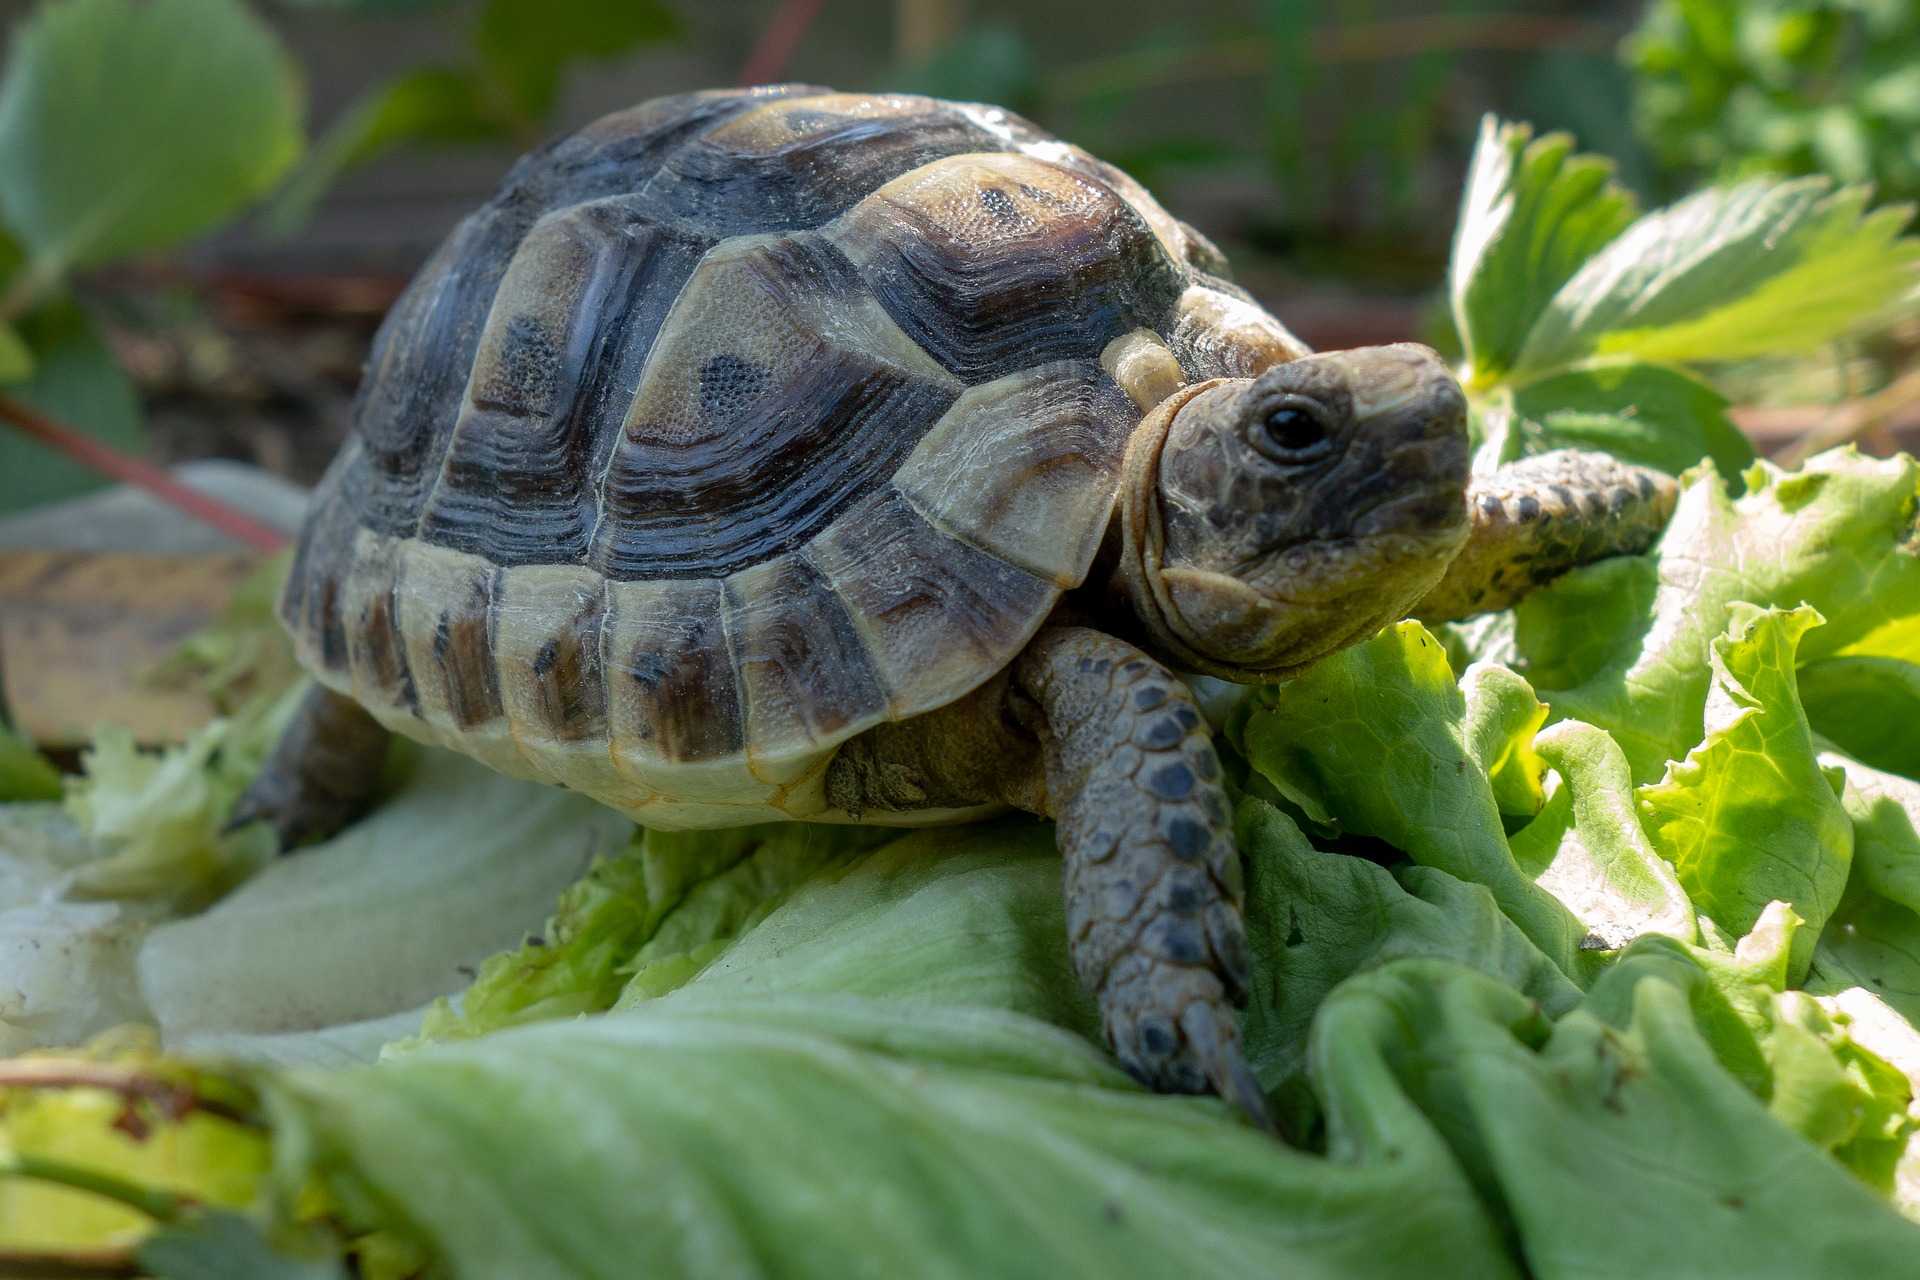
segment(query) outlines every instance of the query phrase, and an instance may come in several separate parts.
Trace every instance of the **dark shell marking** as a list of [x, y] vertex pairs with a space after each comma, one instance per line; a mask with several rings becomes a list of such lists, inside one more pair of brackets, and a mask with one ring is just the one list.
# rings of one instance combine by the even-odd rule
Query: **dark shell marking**
[[1220, 263], [1126, 175], [1000, 110], [915, 97], [843, 95], [790, 86], [662, 99], [607, 118], [524, 159], [414, 279], [380, 330], [356, 409], [356, 435], [324, 482], [281, 605], [305, 662], [397, 729], [467, 750], [501, 769], [565, 781], [657, 822], [688, 824], [816, 813], [824, 753], [863, 728], [945, 705], [1005, 666], [1092, 561], [1107, 521], [1125, 442], [1142, 412], [1101, 368], [1102, 351], [1125, 334], [1193, 347], [1193, 286]]

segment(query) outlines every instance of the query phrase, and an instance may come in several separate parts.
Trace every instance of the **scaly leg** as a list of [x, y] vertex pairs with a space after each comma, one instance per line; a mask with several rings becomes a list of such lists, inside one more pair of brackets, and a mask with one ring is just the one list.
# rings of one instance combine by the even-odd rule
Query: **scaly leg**
[[870, 731], [843, 746], [828, 770], [829, 801], [851, 814], [1001, 803], [1055, 818], [1063, 868], [1069, 951], [1077, 974], [1098, 1003], [1109, 1042], [1123, 1065], [1146, 1085], [1168, 1092], [1216, 1092], [1269, 1128], [1261, 1089], [1244, 1061], [1233, 1006], [1244, 1001], [1247, 984], [1242, 878], [1216, 753], [1191, 694], [1176, 676], [1129, 644], [1085, 627], [1053, 626], [1042, 632], [1011, 670], [947, 708]]
[[1233, 1006], [1245, 1002], [1248, 976], [1243, 917], [1243, 882], [1218, 760], [1208, 729], [1183, 681], [1136, 648], [1095, 630], [1056, 626], [1041, 633], [1016, 665], [1016, 684], [1036, 707], [1049, 802], [1063, 859], [1070, 952], [1080, 979], [1098, 1001], [1109, 1040], [1124, 1067], [1162, 1092], [1217, 1092], [1268, 1128], [1263, 1093], [1243, 1058]]
[[233, 829], [260, 819], [274, 827], [282, 851], [331, 836], [366, 811], [374, 797], [385, 762], [391, 733], [354, 701], [316, 684], [308, 691], [258, 776], [238, 801], [227, 828]]
[[1427, 622], [1441, 622], [1507, 607], [1533, 589], [1574, 568], [1611, 556], [1643, 553], [1658, 539], [1675, 507], [1678, 490], [1673, 478], [1657, 471], [1620, 462], [1607, 455], [1576, 450], [1559, 450], [1512, 462], [1471, 483], [1467, 494], [1472, 528], [1466, 545], [1450, 565], [1443, 580], [1417, 604], [1413, 614]]

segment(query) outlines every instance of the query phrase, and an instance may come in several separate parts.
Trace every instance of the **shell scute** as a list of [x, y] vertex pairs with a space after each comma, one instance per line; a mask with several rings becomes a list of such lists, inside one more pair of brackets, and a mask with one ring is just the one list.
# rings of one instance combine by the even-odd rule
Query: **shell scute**
[[525, 673], [523, 678], [501, 680], [504, 708], [518, 740], [571, 743], [605, 738], [607, 722], [606, 693], [602, 672], [601, 633], [606, 613], [605, 580], [590, 570], [573, 566], [530, 566], [504, 571], [495, 605], [495, 656], [500, 671]]
[[966, 119], [914, 97], [825, 94], [786, 97], [735, 115], [673, 153], [643, 189], [657, 218], [694, 223], [704, 231], [725, 237], [813, 229], [832, 219], [885, 181], [941, 158], [992, 148], [992, 138]]
[[724, 593], [719, 580], [608, 582], [608, 609], [602, 632], [602, 660], [608, 694], [611, 752], [622, 773], [651, 777], [665, 768], [727, 758], [743, 750], [745, 733], [737, 683], [723, 620]]
[[1112, 339], [1135, 328], [1162, 326], [1186, 281], [1139, 215], [1111, 189], [1079, 173], [1018, 154], [965, 155], [924, 165], [876, 190], [826, 231], [854, 259], [901, 330], [969, 385], [1002, 377], [1044, 361], [1095, 357]]
[[420, 536], [510, 565], [581, 561], [597, 516], [595, 488], [605, 449], [595, 419], [633, 343], [649, 344], [659, 325], [647, 313], [661, 291], [677, 293], [711, 242], [645, 221], [629, 197], [614, 197], [561, 210], [542, 219], [522, 242], [499, 285], [476, 351], [463, 405], [438, 476], [419, 519]]
[[1105, 532], [1128, 434], [1141, 415], [1095, 361], [1044, 364], [967, 390], [924, 436], [894, 478], [895, 484], [936, 527], [1065, 589], [1082, 582]]
[[794, 756], [811, 756], [812, 749], [839, 739], [849, 727], [874, 723], [886, 712], [887, 696], [848, 608], [822, 573], [796, 554], [786, 554], [739, 571], [726, 580], [726, 622], [742, 686], [748, 733], [746, 752], [750, 769], [765, 782], [791, 782], [785, 767]]
[[[845, 605], [871, 659], [879, 684], [889, 692], [888, 714], [897, 718], [913, 714], [930, 700], [935, 706], [962, 696], [1012, 659], [1031, 637], [1057, 593], [1052, 583], [956, 540], [929, 525], [898, 490], [889, 486], [866, 498], [804, 548], [800, 555], [825, 578]], [[847, 720], [874, 710], [848, 707]]]
[[905, 340], [832, 246], [811, 237], [736, 240], [708, 254], [664, 324], [605, 471], [600, 532], [589, 561], [613, 577], [721, 577], [803, 541], [864, 493], [885, 482], [918, 436], [960, 394], [958, 384]]
[[342, 607], [348, 621], [347, 648], [355, 697], [365, 705], [413, 709], [418, 702], [401, 632], [396, 598], [402, 541], [361, 528], [354, 539], [352, 562], [342, 590]]

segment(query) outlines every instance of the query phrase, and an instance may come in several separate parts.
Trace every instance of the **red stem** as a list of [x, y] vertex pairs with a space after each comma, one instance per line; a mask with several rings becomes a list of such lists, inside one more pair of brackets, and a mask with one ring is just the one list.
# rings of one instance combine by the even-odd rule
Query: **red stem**
[[188, 487], [161, 468], [107, 446], [73, 428], [54, 421], [11, 397], [0, 396], [0, 418], [30, 437], [94, 471], [146, 491], [162, 501], [263, 553], [279, 551], [289, 540], [287, 535], [235, 508]]
[[737, 84], [751, 86], [773, 82], [781, 76], [800, 42], [824, 6], [824, 0], [786, 0], [765, 28], [737, 76]]

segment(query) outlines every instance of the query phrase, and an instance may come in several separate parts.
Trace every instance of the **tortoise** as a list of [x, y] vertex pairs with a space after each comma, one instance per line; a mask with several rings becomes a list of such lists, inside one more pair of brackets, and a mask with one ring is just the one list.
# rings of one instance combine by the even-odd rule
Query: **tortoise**
[[334, 832], [370, 804], [389, 731], [465, 753], [504, 773], [572, 787], [653, 827], [691, 828], [787, 819], [912, 825], [970, 820], [1011, 808], [1055, 819], [1063, 861], [1070, 953], [1122, 1065], [1158, 1090], [1219, 1093], [1265, 1123], [1232, 1010], [1247, 990], [1241, 876], [1218, 756], [1185, 674], [1274, 682], [1412, 612], [1439, 619], [1497, 607], [1574, 564], [1646, 547], [1671, 513], [1675, 488], [1665, 477], [1586, 454], [1546, 454], [1472, 482], [1463, 392], [1435, 352], [1411, 343], [1315, 354], [1230, 280], [1222, 253], [1121, 171], [1002, 109], [919, 97], [781, 86], [667, 97], [609, 116], [523, 159], [415, 276], [377, 333], [347, 443], [319, 485], [278, 608], [314, 684], [235, 817], [271, 821], [284, 848]]

